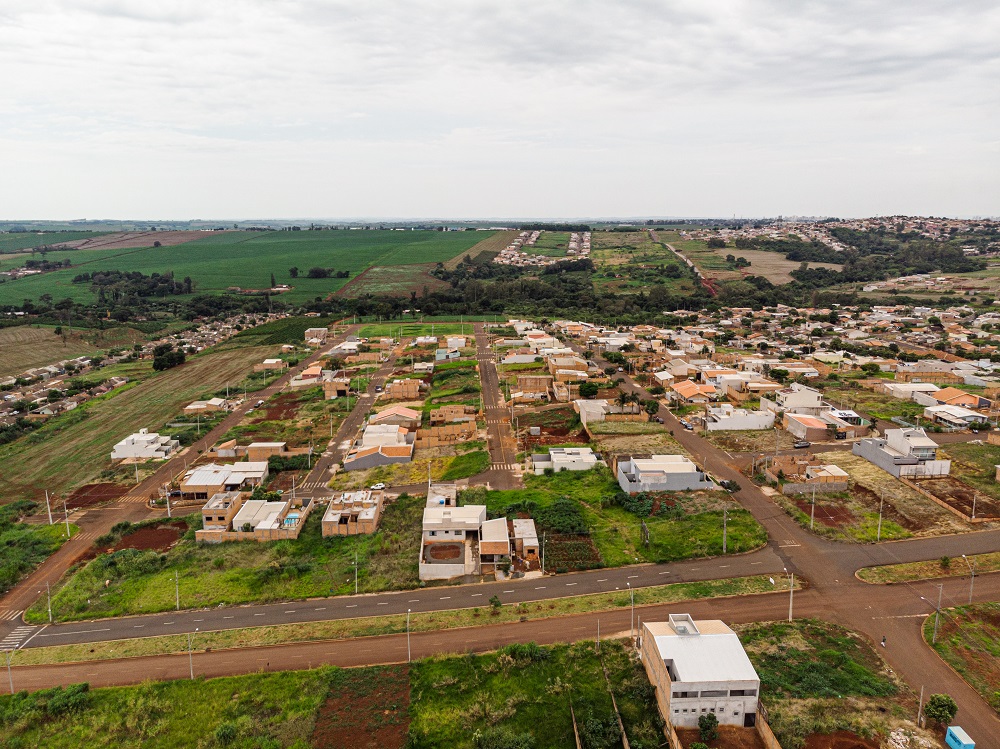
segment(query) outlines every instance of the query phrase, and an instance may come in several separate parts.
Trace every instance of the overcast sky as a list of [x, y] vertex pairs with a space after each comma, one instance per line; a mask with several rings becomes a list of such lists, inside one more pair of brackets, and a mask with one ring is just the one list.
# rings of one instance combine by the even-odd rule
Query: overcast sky
[[533, 217], [930, 214], [963, 216], [1000, 214], [1000, 5], [996, 1], [762, 0], [622, 0], [613, 3], [584, 0], [404, 0], [398, 2], [310, 0], [10, 0], [0, 5], [0, 218]]

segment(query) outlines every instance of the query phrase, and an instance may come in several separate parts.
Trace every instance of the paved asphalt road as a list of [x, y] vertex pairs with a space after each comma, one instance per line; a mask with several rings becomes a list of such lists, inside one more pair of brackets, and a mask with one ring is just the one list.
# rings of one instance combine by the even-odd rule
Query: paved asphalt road
[[478, 363], [487, 433], [487, 440], [491, 463], [489, 471], [476, 477], [478, 481], [485, 481], [494, 489], [512, 489], [517, 487], [519, 483], [513, 473], [516, 466], [516, 444], [511, 427], [511, 413], [501, 394], [495, 356], [483, 323], [476, 323], [474, 327]]

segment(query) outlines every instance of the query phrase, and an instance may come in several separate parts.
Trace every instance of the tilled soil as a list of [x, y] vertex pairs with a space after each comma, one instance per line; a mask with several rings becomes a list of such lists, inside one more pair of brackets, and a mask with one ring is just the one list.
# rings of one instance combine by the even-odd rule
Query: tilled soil
[[[406, 743], [409, 725], [408, 711], [410, 696], [408, 669], [405, 665], [380, 669], [377, 684], [370, 679], [356, 685], [348, 684], [344, 688], [332, 687], [330, 696], [320, 709], [311, 738], [311, 744], [314, 749], [402, 749]], [[364, 671], [360, 670], [355, 674], [348, 674], [348, 678], [363, 678]]]
[[83, 486], [73, 491], [66, 501], [67, 506], [70, 511], [76, 509], [88, 507], [120, 498], [127, 493], [128, 487], [112, 483], [97, 483]]
[[805, 749], [879, 749], [879, 744], [847, 731], [839, 731], [833, 734], [814, 734], [806, 739]]

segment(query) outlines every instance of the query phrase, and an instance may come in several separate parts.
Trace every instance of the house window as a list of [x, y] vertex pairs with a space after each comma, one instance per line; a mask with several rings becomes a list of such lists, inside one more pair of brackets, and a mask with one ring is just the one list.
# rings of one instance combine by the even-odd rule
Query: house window
[[679, 714], [680, 712], [680, 710], [679, 709], [675, 709], [674, 712], [674, 714]]
[[429, 534], [432, 537], [436, 536], [438, 532], [434, 531], [430, 531]]

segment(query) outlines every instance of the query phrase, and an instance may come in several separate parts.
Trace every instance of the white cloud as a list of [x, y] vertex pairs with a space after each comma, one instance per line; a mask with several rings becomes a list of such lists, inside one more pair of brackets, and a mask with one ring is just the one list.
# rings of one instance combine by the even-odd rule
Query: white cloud
[[684, 214], [698, 215], [823, 213], [857, 215], [890, 212], [953, 214], [996, 213], [1000, 165], [995, 136], [1000, 106], [1000, 8], [989, 2], [878, 4], [857, 0], [793, 3], [739, 0], [602, 3], [586, 0], [455, 3], [429, 0], [401, 3], [310, 0], [170, 0], [40, 0], [0, 11], [0, 70], [6, 85], [0, 108], [0, 147], [5, 165], [0, 200], [9, 216], [54, 218], [72, 216], [550, 216]]

